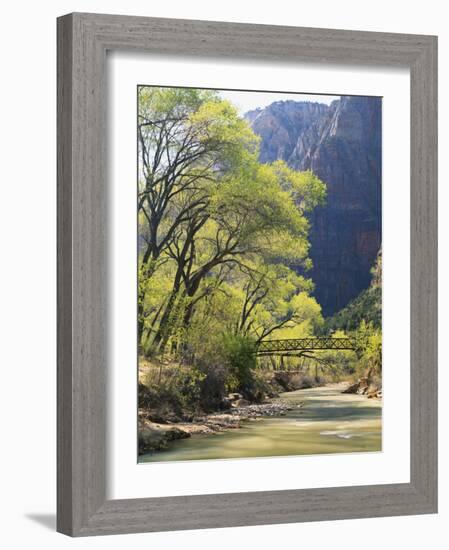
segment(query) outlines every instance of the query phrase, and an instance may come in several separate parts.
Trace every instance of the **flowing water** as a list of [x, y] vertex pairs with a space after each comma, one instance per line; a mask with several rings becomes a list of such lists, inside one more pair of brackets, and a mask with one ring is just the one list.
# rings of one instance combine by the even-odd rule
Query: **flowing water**
[[200, 435], [185, 439], [171, 442], [165, 451], [139, 456], [139, 462], [182, 461], [188, 460], [320, 454], [377, 451], [381, 451], [381, 401], [356, 395], [340, 393], [344, 386], [336, 384], [329, 386], [296, 391], [281, 394], [282, 401], [289, 403], [293, 408], [286, 416], [271, 418], [263, 418], [243, 423], [242, 428], [230, 430], [209, 435]]

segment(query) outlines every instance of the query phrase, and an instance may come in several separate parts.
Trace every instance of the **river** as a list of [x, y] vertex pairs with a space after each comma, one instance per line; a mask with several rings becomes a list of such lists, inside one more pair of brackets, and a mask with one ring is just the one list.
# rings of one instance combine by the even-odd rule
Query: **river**
[[240, 429], [234, 429], [210, 435], [197, 435], [190, 438], [171, 442], [165, 451], [139, 456], [139, 462], [181, 461], [189, 460], [319, 454], [381, 451], [381, 400], [369, 399], [363, 396], [341, 393], [343, 387], [340, 383], [328, 386], [295, 391], [281, 394], [280, 398], [294, 407], [284, 416], [272, 418], [263, 418], [252, 421], [246, 421]]

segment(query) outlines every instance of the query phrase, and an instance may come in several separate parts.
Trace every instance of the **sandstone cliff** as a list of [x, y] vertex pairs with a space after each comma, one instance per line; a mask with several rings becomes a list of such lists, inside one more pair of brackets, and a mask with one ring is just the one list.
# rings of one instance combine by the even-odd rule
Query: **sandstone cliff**
[[316, 285], [315, 294], [326, 315], [332, 315], [345, 306], [370, 284], [370, 271], [381, 244], [381, 98], [342, 96], [340, 100], [335, 101], [329, 106], [319, 103], [287, 101], [276, 102], [265, 108], [249, 112], [246, 116], [255, 132], [261, 136], [261, 161], [266, 163], [282, 158], [293, 168], [300, 170], [312, 169], [327, 185], [328, 193], [326, 205], [317, 209], [311, 216], [311, 257], [314, 266], [310, 274]]

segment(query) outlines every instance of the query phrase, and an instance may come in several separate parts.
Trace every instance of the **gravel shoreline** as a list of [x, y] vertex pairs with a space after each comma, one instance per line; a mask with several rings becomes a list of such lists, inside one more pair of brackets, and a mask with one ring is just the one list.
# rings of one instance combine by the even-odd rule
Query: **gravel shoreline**
[[191, 422], [156, 423], [148, 419], [143, 411], [139, 411], [139, 454], [148, 453], [165, 449], [169, 441], [187, 438], [193, 435], [207, 435], [231, 429], [240, 429], [244, 421], [256, 421], [261, 418], [283, 416], [295, 407], [282, 401], [275, 401], [270, 403], [252, 404], [241, 406], [234, 406], [225, 412], [194, 417]]
[[[303, 404], [293, 405], [278, 397], [269, 402], [257, 404], [242, 403], [242, 400], [236, 400], [229, 409], [222, 412], [217, 412], [193, 417], [190, 422], [168, 422], [160, 423], [150, 420], [148, 412], [142, 409], [139, 410], [139, 454], [152, 453], [156, 451], [161, 451], [167, 448], [169, 442], [174, 440], [188, 438], [192, 436], [209, 435], [233, 429], [240, 429], [244, 422], [258, 421], [263, 418], [285, 416], [291, 409], [302, 408]], [[369, 398], [381, 398], [381, 391], [377, 390], [375, 394], [360, 391], [355, 385], [348, 387], [348, 383], [340, 383], [336, 385], [342, 393], [358, 393]], [[345, 385], [345, 389], [339, 387]]]

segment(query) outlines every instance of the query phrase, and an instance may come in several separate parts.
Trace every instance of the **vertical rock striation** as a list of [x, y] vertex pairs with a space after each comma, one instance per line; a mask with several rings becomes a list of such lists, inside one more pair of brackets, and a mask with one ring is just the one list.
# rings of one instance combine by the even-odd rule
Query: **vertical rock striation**
[[310, 169], [327, 184], [327, 204], [318, 208], [311, 214], [310, 253], [313, 264], [311, 276], [316, 286], [315, 296], [322, 306], [324, 315], [333, 315], [370, 285], [370, 271], [381, 244], [381, 98], [343, 96], [329, 106], [320, 103], [285, 101], [276, 102], [265, 108], [249, 112], [246, 116], [253, 129], [261, 138], [261, 162], [268, 162], [283, 158], [292, 168], [300, 170]]

